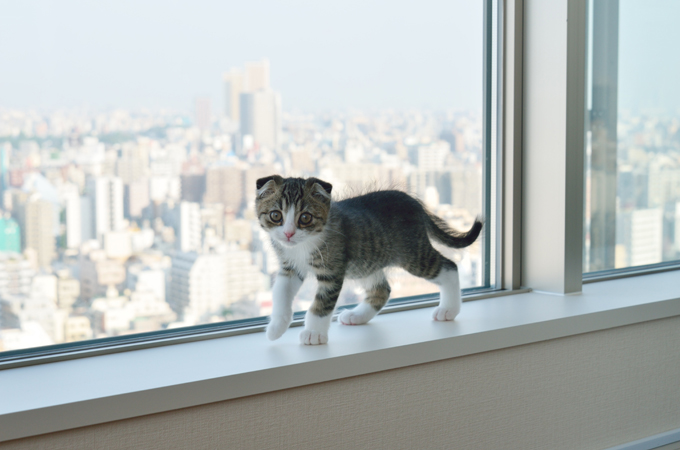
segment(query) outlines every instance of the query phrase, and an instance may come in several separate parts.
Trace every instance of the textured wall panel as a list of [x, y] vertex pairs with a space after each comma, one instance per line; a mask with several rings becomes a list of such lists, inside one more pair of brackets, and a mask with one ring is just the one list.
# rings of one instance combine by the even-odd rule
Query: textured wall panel
[[76, 450], [137, 448], [142, 449], [333, 449], [603, 449], [680, 427], [680, 317], [656, 321], [400, 369], [121, 421], [8, 442], [0, 445], [0, 450], [23, 449]]

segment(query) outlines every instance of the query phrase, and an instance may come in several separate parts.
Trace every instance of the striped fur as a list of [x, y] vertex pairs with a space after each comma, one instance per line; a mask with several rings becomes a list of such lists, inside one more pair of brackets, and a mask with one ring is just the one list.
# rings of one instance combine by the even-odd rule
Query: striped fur
[[[403, 192], [394, 190], [377, 191], [335, 202], [331, 201], [331, 185], [315, 178], [284, 178], [275, 175], [258, 180], [256, 208], [260, 224], [270, 234], [273, 246], [281, 262], [281, 276], [305, 278], [310, 272], [317, 277], [318, 291], [308, 313], [323, 319], [333, 313], [344, 279], [373, 279], [373, 284], [367, 287], [366, 303], [377, 312], [386, 304], [391, 289], [381, 270], [388, 267], [400, 267], [415, 275], [438, 283], [445, 273], [458, 273], [456, 264], [439, 253], [430, 243], [430, 237], [450, 247], [459, 248], [470, 246], [480, 234], [482, 223], [478, 219], [469, 231], [461, 233], [452, 229], [440, 218], [431, 213], [416, 199]], [[287, 215], [285, 221], [274, 222], [281, 217], [276, 212]], [[306, 224], [301, 222], [310, 216], [311, 220]], [[293, 237], [288, 237], [284, 231], [287, 227], [288, 236], [294, 231]]]

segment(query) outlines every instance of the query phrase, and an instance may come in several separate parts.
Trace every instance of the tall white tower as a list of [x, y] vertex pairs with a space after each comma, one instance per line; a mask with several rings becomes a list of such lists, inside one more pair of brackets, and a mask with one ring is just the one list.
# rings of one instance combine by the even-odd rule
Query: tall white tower
[[124, 228], [124, 199], [123, 184], [121, 179], [116, 177], [98, 177], [88, 180], [88, 189], [90, 197], [92, 200], [92, 208], [94, 223], [94, 234], [97, 239], [101, 239], [105, 233], [112, 231], [118, 231]]
[[182, 252], [199, 251], [201, 247], [201, 225], [200, 204], [191, 202], [181, 202], [178, 206], [178, 237], [177, 242], [178, 250]]
[[280, 94], [270, 90], [266, 91], [261, 91], [245, 93], [241, 94], [240, 100], [241, 114], [241, 134], [244, 136], [249, 135], [253, 136], [255, 143], [272, 149], [277, 148], [280, 142], [281, 130], [281, 99]]
[[225, 113], [232, 121], [236, 122], [240, 121], [240, 95], [244, 89], [244, 75], [242, 71], [237, 69], [231, 69], [230, 71], [223, 74], [224, 98]]

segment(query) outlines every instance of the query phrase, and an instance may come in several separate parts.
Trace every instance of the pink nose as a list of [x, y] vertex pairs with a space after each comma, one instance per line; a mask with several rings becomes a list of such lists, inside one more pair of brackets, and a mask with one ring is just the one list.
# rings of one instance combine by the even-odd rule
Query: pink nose
[[290, 240], [290, 239], [295, 233], [295, 231], [290, 231], [292, 232], [284, 232], [285, 236]]

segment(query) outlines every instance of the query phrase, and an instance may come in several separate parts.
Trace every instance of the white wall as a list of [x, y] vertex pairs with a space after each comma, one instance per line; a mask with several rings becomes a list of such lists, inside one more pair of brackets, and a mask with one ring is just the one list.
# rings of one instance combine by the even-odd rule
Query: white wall
[[289, 448], [302, 449], [340, 448], [347, 449], [604, 449], [680, 427], [680, 352], [676, 349], [680, 338], [680, 316], [597, 332], [308, 386], [8, 442], [0, 445], [0, 449], [110, 449], [119, 448], [170, 449], [180, 448], [279, 449]]

